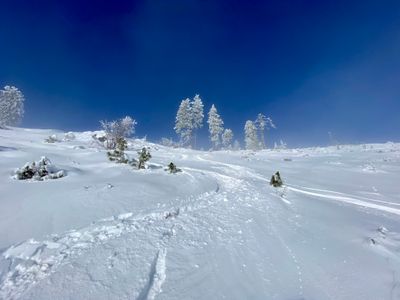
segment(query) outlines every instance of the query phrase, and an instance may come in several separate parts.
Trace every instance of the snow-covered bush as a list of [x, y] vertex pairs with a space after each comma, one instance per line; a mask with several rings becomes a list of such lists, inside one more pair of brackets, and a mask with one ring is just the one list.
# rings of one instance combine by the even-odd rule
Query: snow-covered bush
[[73, 132], [69, 132], [64, 134], [64, 139], [62, 140], [66, 141], [70, 141], [75, 140], [76, 137], [74, 133]]
[[144, 169], [146, 168], [145, 163], [150, 160], [151, 156], [152, 157], [150, 153], [148, 148], [144, 147], [143, 147], [141, 151], [138, 151], [138, 153], [139, 157], [137, 163], [136, 161], [132, 164], [135, 166], [139, 169]]
[[280, 175], [279, 171], [278, 171], [273, 175], [272, 176], [270, 181], [270, 185], [272, 185], [274, 187], [281, 187], [283, 183], [283, 182]]
[[107, 152], [107, 155], [110, 161], [114, 161], [117, 163], [128, 163], [129, 161], [128, 157], [127, 156], [124, 151], [127, 149], [127, 141], [123, 138], [119, 138], [117, 141], [115, 149]]
[[107, 140], [106, 136], [107, 135], [103, 132], [99, 133], [96, 133], [92, 135], [93, 141], [96, 145], [107, 148], [106, 141]]
[[172, 174], [179, 173], [177, 172], [182, 172], [182, 170], [176, 167], [176, 165], [172, 162], [171, 161], [166, 170], [167, 171], [168, 171]]
[[53, 165], [49, 159], [43, 156], [39, 161], [35, 162], [26, 163], [23, 167], [16, 170], [15, 173], [14, 178], [20, 180], [24, 180], [31, 179], [39, 181], [49, 179], [56, 179], [61, 178], [65, 176], [65, 172], [63, 170], [59, 170]]
[[0, 127], [7, 126], [15, 126], [19, 124], [22, 120], [24, 113], [24, 97], [21, 91], [17, 88], [13, 86], [5, 86], [4, 90], [0, 90]]
[[123, 140], [133, 134], [135, 130], [135, 126], [137, 123], [132, 117], [127, 116], [121, 119], [112, 121], [111, 122], [107, 121], [100, 121], [101, 126], [105, 133], [105, 139], [104, 146], [108, 149], [115, 149], [117, 145], [117, 141], [122, 138]]
[[46, 144], [47, 143], [51, 143], [60, 142], [60, 141], [54, 133], [53, 135], [52, 135], [45, 139]]

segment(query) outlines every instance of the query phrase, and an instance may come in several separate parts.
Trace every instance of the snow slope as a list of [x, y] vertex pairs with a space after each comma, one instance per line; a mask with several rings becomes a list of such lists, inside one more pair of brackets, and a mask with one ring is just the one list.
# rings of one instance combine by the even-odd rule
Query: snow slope
[[[50, 130], [14, 129], [0, 131], [0, 299], [311, 299], [400, 299], [400, 145], [392, 143], [335, 147], [252, 152], [245, 151], [231, 152], [227, 151], [207, 152], [168, 148], [138, 140], [130, 140], [128, 154], [135, 158], [136, 151], [144, 145], [150, 146], [153, 157], [147, 170], [134, 170], [130, 167], [107, 162], [105, 151], [91, 139], [92, 132], [75, 133], [77, 139], [47, 144], [44, 139], [54, 133], [62, 140], [63, 133]], [[11, 178], [14, 169], [28, 161], [37, 160], [45, 154], [58, 168], [66, 170], [66, 178], [40, 182], [18, 181]], [[270, 177], [277, 169], [281, 174], [286, 186], [277, 189], [268, 185]], [[171, 160], [184, 172], [172, 175], [162, 170]]]

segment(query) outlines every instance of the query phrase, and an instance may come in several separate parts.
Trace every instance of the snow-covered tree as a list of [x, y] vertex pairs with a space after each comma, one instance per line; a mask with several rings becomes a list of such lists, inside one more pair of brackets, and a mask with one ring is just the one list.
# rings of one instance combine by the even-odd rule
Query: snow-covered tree
[[203, 125], [204, 113], [204, 106], [201, 99], [197, 93], [192, 101], [188, 98], [181, 101], [176, 117], [175, 125], [174, 129], [180, 137], [180, 141], [183, 146], [191, 145], [194, 137], [194, 142], [196, 145], [196, 130], [200, 129]]
[[15, 126], [19, 124], [22, 120], [24, 113], [24, 97], [21, 91], [17, 88], [13, 86], [5, 86], [4, 90], [0, 90], [0, 126]]
[[139, 159], [137, 165], [138, 169], [144, 169], [146, 168], [145, 163], [150, 160], [151, 156], [152, 157], [148, 148], [143, 147], [141, 151], [137, 152], [139, 156]]
[[224, 148], [232, 148], [233, 132], [231, 129], [225, 129], [222, 135], [222, 144]]
[[247, 120], [249, 121], [246, 121], [244, 129], [245, 133], [245, 141], [246, 149], [252, 150], [256, 150], [259, 149], [259, 142], [257, 134], [257, 129], [253, 121]]
[[255, 124], [260, 133], [262, 148], [264, 149], [266, 148], [265, 137], [265, 130], [268, 130], [272, 128], [277, 128], [270, 117], [267, 117], [261, 113], [259, 113], [255, 122]]
[[192, 111], [191, 102], [189, 98], [182, 100], [178, 110], [177, 112], [174, 130], [179, 136], [180, 134], [180, 143], [183, 145], [187, 145], [191, 143], [193, 132], [193, 124]]
[[208, 114], [208, 119], [207, 123], [209, 124], [210, 142], [211, 141], [213, 145], [213, 149], [217, 149], [220, 145], [220, 137], [223, 131], [223, 122], [217, 111], [217, 110], [213, 104]]
[[195, 145], [194, 145], [196, 148], [197, 137], [196, 130], [200, 129], [203, 125], [204, 113], [204, 106], [202, 101], [199, 95], [197, 94], [196, 94], [191, 103], [192, 124], [192, 125], [194, 132], [194, 136], [195, 142], [194, 140]]
[[119, 138], [116, 143], [116, 146], [114, 150], [110, 151], [107, 152], [107, 155], [110, 161], [114, 161], [117, 163], [125, 163], [125, 164], [129, 162], [128, 156], [126, 155], [124, 151], [127, 149], [127, 141], [123, 138]]
[[133, 134], [135, 130], [135, 125], [138, 123], [132, 118], [128, 116], [121, 119], [112, 121], [111, 122], [107, 121], [100, 121], [102, 127], [106, 135], [105, 145], [107, 149], [115, 149], [119, 140], [124, 139], [128, 137]]
[[285, 149], [287, 148], [287, 144], [281, 139], [279, 144], [278, 145], [275, 141], [274, 145], [274, 149]]

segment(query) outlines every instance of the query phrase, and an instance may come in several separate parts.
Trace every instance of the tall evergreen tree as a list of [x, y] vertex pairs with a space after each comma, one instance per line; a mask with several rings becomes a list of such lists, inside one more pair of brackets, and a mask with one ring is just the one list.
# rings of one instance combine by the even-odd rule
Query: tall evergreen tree
[[246, 121], [244, 129], [245, 133], [245, 143], [246, 149], [252, 150], [256, 150], [259, 149], [259, 143], [257, 135], [257, 129], [253, 121], [247, 120], [249, 121]]
[[203, 124], [204, 114], [204, 106], [202, 100], [198, 94], [196, 94], [191, 103], [192, 120], [192, 124], [194, 133], [194, 147], [196, 147], [197, 137], [197, 133], [196, 131], [201, 128], [202, 128]]
[[223, 122], [217, 111], [217, 110], [213, 104], [208, 114], [208, 120], [207, 122], [209, 125], [210, 140], [213, 145], [213, 150], [217, 149], [220, 145], [221, 141], [220, 137], [223, 131]]
[[261, 113], [259, 113], [255, 122], [255, 124], [260, 134], [262, 148], [264, 149], [266, 148], [265, 137], [265, 130], [269, 130], [271, 128], [276, 128], [276, 127], [270, 117], [267, 117]]
[[185, 145], [189, 145], [192, 139], [193, 131], [193, 123], [191, 102], [189, 98], [186, 99], [181, 101], [176, 117], [175, 125], [174, 129], [179, 136], [180, 134], [180, 143], [185, 146]]
[[24, 113], [24, 97], [21, 91], [17, 88], [13, 86], [5, 86], [4, 90], [0, 90], [0, 126], [17, 126], [21, 121], [23, 117]]
[[232, 148], [233, 132], [231, 129], [225, 129], [222, 135], [222, 144], [224, 148]]

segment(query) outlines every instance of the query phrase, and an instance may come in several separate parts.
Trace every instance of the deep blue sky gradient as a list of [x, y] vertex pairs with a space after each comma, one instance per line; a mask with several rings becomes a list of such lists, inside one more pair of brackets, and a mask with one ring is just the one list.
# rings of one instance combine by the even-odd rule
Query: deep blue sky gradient
[[[274, 119], [279, 128], [271, 133], [270, 141], [282, 138], [291, 146], [327, 144], [329, 130], [339, 142], [351, 142], [400, 141], [400, 1], [329, 1], [171, 0], [134, 1], [78, 0], [2, 0], [0, 10], [0, 85], [12, 84], [20, 88], [26, 96], [26, 116], [22, 125], [28, 127], [57, 128], [67, 130], [97, 130], [100, 119], [112, 119], [131, 114], [138, 121], [137, 134], [155, 141], [163, 136], [175, 137], [173, 130], [175, 114], [181, 99], [200, 93], [207, 109], [214, 103], [229, 129], [230, 127], [241, 141], [245, 120], [255, 118], [260, 111]], [[205, 138], [207, 134], [205, 127], [201, 133]]]

